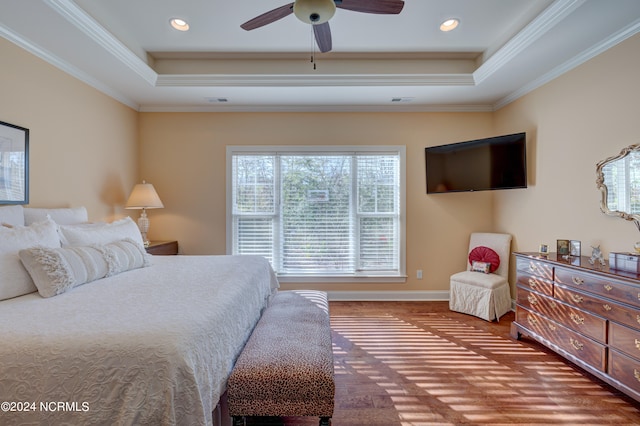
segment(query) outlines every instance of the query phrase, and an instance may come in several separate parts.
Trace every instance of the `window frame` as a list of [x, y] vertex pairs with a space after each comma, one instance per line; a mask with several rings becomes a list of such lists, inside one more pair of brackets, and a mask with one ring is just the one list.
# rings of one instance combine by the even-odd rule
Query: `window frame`
[[227, 145], [226, 150], [226, 254], [233, 254], [233, 173], [232, 160], [235, 153], [246, 154], [288, 154], [303, 153], [308, 155], [315, 153], [322, 155], [353, 153], [366, 155], [371, 154], [389, 154], [398, 155], [399, 161], [399, 214], [398, 245], [398, 273], [380, 273], [372, 272], [355, 274], [278, 274], [279, 282], [312, 283], [320, 283], [377, 282], [383, 283], [398, 282], [406, 282], [406, 146], [400, 145], [325, 146], [297, 145], [266, 145], [262, 146], [240, 145]]

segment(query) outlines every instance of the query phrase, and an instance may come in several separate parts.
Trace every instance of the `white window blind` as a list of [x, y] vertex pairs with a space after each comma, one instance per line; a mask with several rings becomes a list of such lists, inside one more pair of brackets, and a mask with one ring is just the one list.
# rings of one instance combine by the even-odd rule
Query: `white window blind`
[[230, 178], [228, 218], [230, 233], [227, 250], [232, 254], [262, 255], [269, 259], [279, 275], [304, 276], [335, 276], [404, 275], [404, 233], [403, 229], [404, 203], [403, 146], [384, 149], [369, 147], [320, 148], [280, 147], [270, 150], [266, 148], [228, 147]]

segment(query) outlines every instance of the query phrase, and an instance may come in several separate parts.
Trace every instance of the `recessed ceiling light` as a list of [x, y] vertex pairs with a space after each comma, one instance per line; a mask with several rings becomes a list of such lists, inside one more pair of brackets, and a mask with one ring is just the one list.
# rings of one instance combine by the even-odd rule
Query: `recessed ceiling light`
[[172, 18], [170, 21], [171, 26], [175, 29], [181, 31], [188, 31], [189, 29], [189, 25], [185, 20], [178, 18]]
[[450, 31], [454, 29], [458, 26], [460, 22], [458, 19], [453, 18], [445, 21], [440, 25], [440, 30], [444, 32], [446, 32]]

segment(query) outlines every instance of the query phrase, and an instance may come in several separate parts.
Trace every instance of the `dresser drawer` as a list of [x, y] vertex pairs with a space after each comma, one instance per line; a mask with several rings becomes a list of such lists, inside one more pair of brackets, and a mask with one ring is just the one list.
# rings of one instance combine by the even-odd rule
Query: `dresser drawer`
[[606, 299], [587, 293], [583, 293], [568, 287], [556, 285], [554, 292], [556, 298], [560, 300], [574, 305], [584, 310], [586, 310], [610, 320], [636, 328], [640, 329], [640, 310], [633, 307]]
[[623, 352], [628, 355], [635, 358], [640, 359], [640, 331], [625, 326], [614, 322], [609, 322], [609, 346], [614, 349]]
[[606, 348], [604, 345], [592, 340], [565, 327], [535, 312], [528, 310], [521, 306], [517, 306], [516, 313], [516, 321], [524, 327], [537, 334], [559, 348], [572, 355], [576, 358], [598, 370], [605, 372]]
[[636, 359], [627, 356], [615, 350], [610, 350], [609, 352], [608, 373], [611, 377], [627, 386], [637, 392], [640, 392], [640, 361]]
[[531, 274], [524, 272], [519, 271], [517, 277], [517, 286], [525, 287], [537, 292], [539, 292], [551, 296], [553, 295], [553, 282], [542, 277]]
[[565, 303], [558, 301], [553, 298], [531, 292], [523, 288], [518, 288], [517, 295], [518, 304], [523, 306], [530, 310], [537, 312], [576, 331], [581, 334], [589, 337], [601, 343], [606, 343], [607, 323], [605, 319], [587, 312]]
[[583, 291], [594, 293], [612, 299], [633, 305], [638, 305], [640, 302], [640, 286], [616, 280], [607, 280], [606, 278], [583, 273], [565, 268], [556, 267], [554, 272], [555, 278], [555, 282], [569, 287], [577, 288]]
[[531, 258], [525, 258], [519, 257], [516, 259], [517, 271], [525, 273], [531, 275], [537, 276], [549, 280], [553, 280], [553, 267], [548, 263]]

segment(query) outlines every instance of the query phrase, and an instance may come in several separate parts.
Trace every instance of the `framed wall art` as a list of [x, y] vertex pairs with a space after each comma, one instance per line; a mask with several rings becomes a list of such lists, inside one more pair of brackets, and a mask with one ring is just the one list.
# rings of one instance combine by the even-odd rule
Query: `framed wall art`
[[0, 121], [0, 204], [28, 204], [29, 200], [29, 129]]

